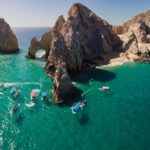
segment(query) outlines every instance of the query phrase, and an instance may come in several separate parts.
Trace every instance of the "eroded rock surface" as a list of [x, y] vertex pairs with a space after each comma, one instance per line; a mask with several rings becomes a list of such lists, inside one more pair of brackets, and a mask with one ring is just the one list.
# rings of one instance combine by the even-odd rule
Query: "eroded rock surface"
[[130, 20], [125, 23], [121, 26], [119, 26], [113, 27], [113, 29], [119, 36], [123, 42], [122, 49], [126, 52], [128, 53], [142, 55], [146, 53], [150, 53], [149, 45], [150, 43], [150, 11], [147, 11], [147, 12], [140, 14], [134, 17]]
[[12, 31], [10, 27], [5, 21], [5, 20], [0, 18], [0, 52], [3, 53], [11, 54], [12, 53], [17, 53], [19, 50], [18, 45], [18, 41], [16, 37]]
[[[111, 56], [111, 53], [117, 53], [122, 52], [124, 53], [125, 57], [129, 57], [126, 59], [132, 59], [136, 60], [140, 57], [135, 57], [137, 55], [149, 52], [150, 32], [150, 11], [139, 15], [130, 20], [121, 26], [112, 26], [107, 22], [99, 17], [93, 12], [83, 5], [78, 3], [77, 3], [72, 6], [68, 12], [68, 16], [66, 20], [61, 15], [57, 20], [52, 30], [44, 34], [39, 42], [36, 38], [32, 39], [28, 54], [31, 58], [35, 58], [35, 54], [38, 49], [46, 49], [46, 56], [47, 60], [45, 68], [47, 73], [54, 77], [54, 81], [53, 98], [55, 102], [59, 101], [63, 97], [72, 91], [73, 86], [70, 80], [70, 76], [74, 75], [81, 71], [85, 65], [85, 63], [89, 63], [94, 60], [98, 60], [103, 58], [100, 56], [106, 56]], [[107, 58], [109, 63], [109, 57]]]

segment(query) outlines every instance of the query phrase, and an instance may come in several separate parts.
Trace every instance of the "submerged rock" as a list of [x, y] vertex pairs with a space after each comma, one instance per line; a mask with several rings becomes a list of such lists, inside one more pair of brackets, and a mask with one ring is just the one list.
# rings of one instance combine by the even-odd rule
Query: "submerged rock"
[[17, 53], [19, 50], [18, 45], [18, 41], [16, 37], [12, 31], [10, 27], [5, 21], [5, 20], [0, 18], [0, 53], [4, 53], [8, 54]]

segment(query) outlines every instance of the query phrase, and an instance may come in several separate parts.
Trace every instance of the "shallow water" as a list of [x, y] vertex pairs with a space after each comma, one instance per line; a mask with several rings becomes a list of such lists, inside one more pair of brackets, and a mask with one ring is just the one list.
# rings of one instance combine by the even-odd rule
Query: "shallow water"
[[[14, 31], [17, 35], [21, 49], [20, 53], [16, 55], [0, 55], [0, 82], [4, 83], [7, 87], [14, 85], [19, 89], [21, 89], [21, 94], [20, 98], [16, 99], [10, 95], [9, 88], [6, 89], [4, 93], [0, 93], [0, 149], [5, 150], [15, 149], [30, 150], [47, 150], [51, 149], [56, 150], [62, 149], [67, 150], [71, 149], [74, 150], [150, 150], [150, 130], [149, 126], [150, 122], [150, 64], [134, 63], [129, 63], [119, 66], [108, 68], [88, 70], [81, 73], [80, 75], [73, 79], [74, 84], [82, 91], [82, 98], [87, 100], [87, 106], [77, 114], [73, 115], [69, 107], [57, 106], [40, 100], [40, 95], [35, 101], [35, 106], [31, 107], [26, 107], [26, 104], [30, 103], [30, 91], [33, 89], [49, 92], [52, 87], [52, 80], [45, 74], [43, 61], [35, 60], [28, 60], [24, 58], [32, 36], [36, 36], [40, 37], [43, 32], [48, 31], [48, 28], [41, 28], [37, 29], [31, 28], [14, 29]], [[97, 89], [105, 85], [110, 86], [111, 90], [107, 92], [103, 92]], [[18, 103], [22, 104], [18, 111], [14, 114], [11, 113], [12, 108]]]

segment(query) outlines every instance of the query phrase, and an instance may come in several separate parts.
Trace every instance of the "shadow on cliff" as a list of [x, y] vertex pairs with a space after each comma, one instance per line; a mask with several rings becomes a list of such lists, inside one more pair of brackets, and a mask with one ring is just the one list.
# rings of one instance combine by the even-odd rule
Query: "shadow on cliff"
[[88, 82], [93, 81], [107, 82], [114, 79], [115, 77], [116, 79], [116, 74], [113, 73], [105, 70], [93, 68], [91, 70], [91, 68], [87, 70], [85, 70], [78, 75], [78, 76], [72, 78], [72, 81], [84, 84], [90, 83]]

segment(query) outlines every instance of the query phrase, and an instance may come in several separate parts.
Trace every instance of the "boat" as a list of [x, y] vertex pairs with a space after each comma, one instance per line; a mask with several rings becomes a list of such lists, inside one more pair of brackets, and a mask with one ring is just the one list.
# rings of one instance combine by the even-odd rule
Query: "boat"
[[12, 113], [14, 113], [20, 108], [21, 104], [18, 104], [14, 106], [12, 110]]
[[36, 96], [36, 94], [33, 90], [30, 95], [32, 101]]
[[0, 83], [0, 92], [3, 92], [4, 90], [4, 84], [2, 83]]
[[86, 105], [85, 104], [84, 102], [78, 102], [74, 104], [71, 108], [73, 114], [77, 113], [80, 109], [84, 109], [82, 108]]
[[46, 92], [42, 92], [42, 95], [41, 100], [45, 100], [47, 96], [47, 93]]
[[18, 97], [20, 94], [20, 90], [17, 90], [15, 94], [15, 97]]
[[104, 91], [109, 91], [110, 89], [110, 87], [106, 86], [101, 87], [103, 88], [99, 88], [99, 90]]
[[144, 57], [143, 62], [148, 63], [150, 63], [150, 58], [145, 58]]
[[10, 94], [14, 94], [16, 92], [16, 88], [14, 87], [13, 86], [10, 92]]

